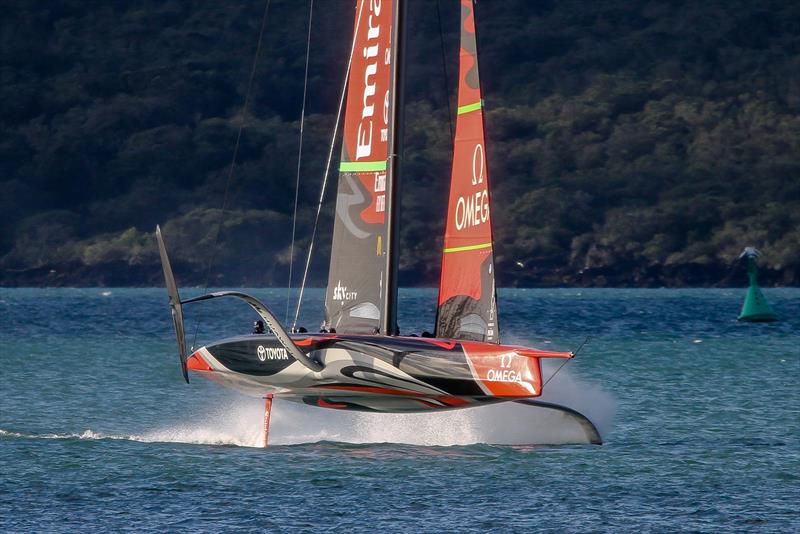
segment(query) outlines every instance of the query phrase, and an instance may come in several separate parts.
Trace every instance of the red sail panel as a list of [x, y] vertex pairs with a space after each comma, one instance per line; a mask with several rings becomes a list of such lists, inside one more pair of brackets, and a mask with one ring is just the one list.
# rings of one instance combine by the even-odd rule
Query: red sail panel
[[387, 166], [389, 139], [392, 134], [391, 85], [391, 45], [394, 38], [394, 0], [358, 0], [356, 8], [353, 49], [348, 82], [338, 189], [328, 286], [326, 296], [324, 328], [338, 332], [371, 333], [378, 331], [382, 308], [382, 288], [386, 278], [386, 244], [387, 224], [386, 211], [392, 200], [388, 197]]
[[492, 233], [489, 202], [489, 179], [486, 161], [483, 104], [481, 97], [473, 0], [461, 0], [461, 38], [457, 119], [448, 212], [445, 233], [436, 330], [436, 337], [494, 342], [499, 342], [496, 307]]

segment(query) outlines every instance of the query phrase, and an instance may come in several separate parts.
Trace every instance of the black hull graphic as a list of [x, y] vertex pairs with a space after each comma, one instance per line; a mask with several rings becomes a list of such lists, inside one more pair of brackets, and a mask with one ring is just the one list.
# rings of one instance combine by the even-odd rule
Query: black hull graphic
[[268, 395], [327, 408], [387, 412], [418, 412], [459, 408], [538, 396], [541, 392], [540, 357], [569, 357], [569, 353], [547, 352], [493, 344], [422, 338], [323, 334], [312, 336], [293, 336], [293, 342], [310, 357], [324, 365], [321, 372], [311, 371], [292, 358], [274, 337], [266, 335], [244, 336], [223, 340], [199, 349], [189, 359], [189, 368], [205, 377], [249, 395], [263, 397]]

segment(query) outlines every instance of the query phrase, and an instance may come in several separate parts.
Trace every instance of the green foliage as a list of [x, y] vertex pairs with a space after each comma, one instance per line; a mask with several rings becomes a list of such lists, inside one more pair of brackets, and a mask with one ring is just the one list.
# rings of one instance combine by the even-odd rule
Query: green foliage
[[[797, 36], [800, 8], [796, 2], [655, 2], [613, 0], [599, 3], [510, 0], [477, 4], [497, 260], [502, 284], [618, 283], [678, 284], [715, 283], [746, 244], [763, 250], [763, 281], [800, 284], [800, 48]], [[248, 113], [241, 114], [264, 3], [260, 2], [187, 3], [172, 0], [121, 5], [55, 0], [45, 3], [11, 2], [0, 25], [0, 284], [22, 280], [7, 274], [65, 264], [85, 267], [63, 283], [91, 283], [104, 265], [122, 265], [132, 273], [122, 281], [157, 282], [157, 258], [151, 232], [161, 222], [177, 264], [195, 283], [203, 283], [211, 257], [215, 282], [286, 284], [304, 65], [307, 7], [304, 2], [272, 1]], [[438, 2], [444, 33], [440, 36], [436, 1], [412, 0], [409, 6], [408, 66], [400, 278], [407, 283], [433, 284], [437, 282], [451, 152], [451, 122], [456, 102], [458, 3]], [[314, 18], [295, 260], [301, 259], [308, 245], [349, 46], [352, 4], [339, 0], [319, 0]], [[318, 256], [329, 252], [332, 177], [317, 243]], [[312, 281], [324, 283], [327, 262], [318, 258], [312, 265]], [[230, 163], [240, 124], [245, 126], [232, 175]]]
[[65, 210], [54, 210], [33, 215], [25, 219], [17, 226], [13, 241], [14, 246], [4, 259], [4, 263], [12, 268], [38, 267], [49, 264], [67, 261], [75, 259], [75, 248], [74, 243], [78, 221], [78, 215]]

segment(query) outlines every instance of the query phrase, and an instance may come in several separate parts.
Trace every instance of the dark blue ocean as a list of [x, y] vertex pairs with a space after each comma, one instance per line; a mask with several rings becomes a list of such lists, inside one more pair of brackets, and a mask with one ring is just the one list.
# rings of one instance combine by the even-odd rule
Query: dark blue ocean
[[[261, 400], [246, 398], [199, 378], [183, 383], [163, 289], [0, 289], [0, 532], [120, 531], [426, 532], [800, 532], [800, 289], [768, 289], [764, 291], [782, 320], [771, 324], [743, 324], [736, 321], [745, 290], [533, 290], [499, 291], [500, 329], [504, 342], [569, 350], [590, 339], [583, 349], [547, 386], [544, 398], [563, 402], [589, 415], [603, 431], [604, 446], [568, 444], [573, 434], [530, 408], [512, 405], [427, 415], [348, 414], [276, 401], [269, 449], [260, 449]], [[247, 333], [255, 316], [244, 303], [217, 301], [186, 307], [188, 340], [200, 344], [232, 334]], [[404, 334], [432, 328], [434, 290], [405, 290], [401, 291], [400, 322]], [[313, 290], [304, 305], [300, 323], [313, 330], [321, 320], [321, 291]], [[253, 290], [283, 316], [286, 308], [286, 290]]]

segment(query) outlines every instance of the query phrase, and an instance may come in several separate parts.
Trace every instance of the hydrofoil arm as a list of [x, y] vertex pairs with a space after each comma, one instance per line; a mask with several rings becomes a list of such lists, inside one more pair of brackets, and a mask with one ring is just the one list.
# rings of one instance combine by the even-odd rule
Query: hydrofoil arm
[[234, 297], [243, 300], [251, 306], [261, 317], [265, 322], [269, 328], [275, 335], [282, 346], [298, 361], [312, 371], [319, 372], [325, 368], [322, 364], [310, 358], [296, 346], [289, 335], [266, 305], [254, 297], [241, 292], [231, 291], [219, 291], [185, 300], [180, 302], [182, 304], [224, 297]]
[[185, 342], [185, 336], [181, 303], [177, 288], [161, 232], [160, 227], [156, 226], [156, 234], [162, 267], [165, 280], [165, 284], [169, 297], [169, 304], [171, 309], [173, 324], [175, 330], [179, 352], [182, 373], [186, 382], [189, 383], [187, 365], [187, 354]]
[[296, 346], [286, 331], [266, 305], [254, 297], [240, 292], [230, 291], [220, 291], [181, 301], [160, 228], [156, 226], [156, 235], [165, 281], [165, 285], [168, 293], [173, 323], [176, 335], [182, 372], [185, 380], [188, 384], [187, 354], [182, 309], [182, 304], [222, 297], [234, 297], [245, 301], [257, 312], [276, 336], [281, 345], [298, 361], [312, 371], [320, 372], [325, 366], [310, 358]]

